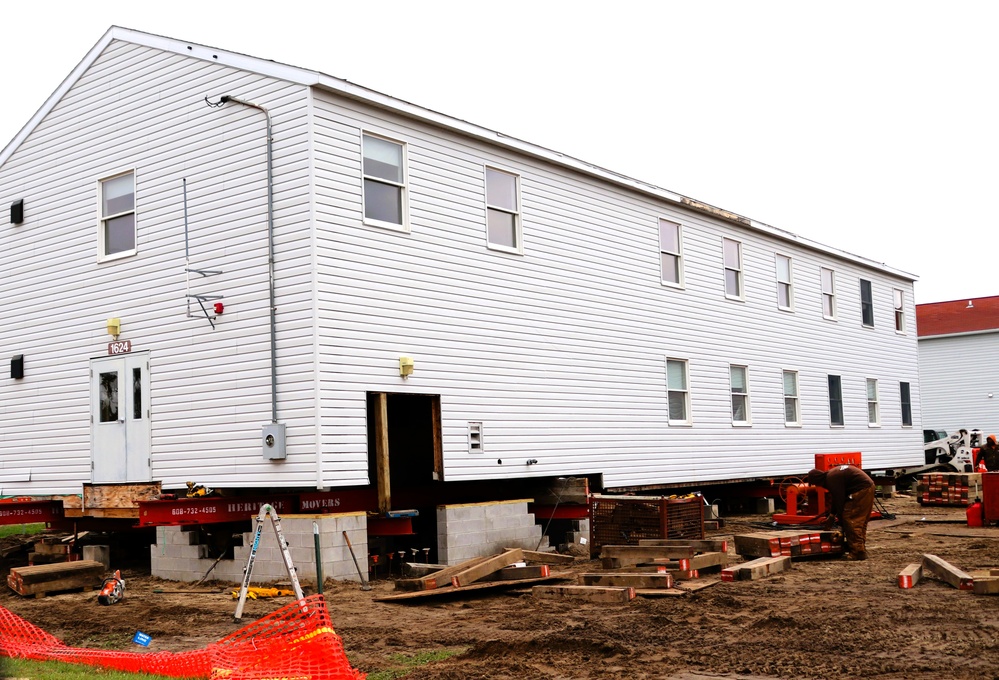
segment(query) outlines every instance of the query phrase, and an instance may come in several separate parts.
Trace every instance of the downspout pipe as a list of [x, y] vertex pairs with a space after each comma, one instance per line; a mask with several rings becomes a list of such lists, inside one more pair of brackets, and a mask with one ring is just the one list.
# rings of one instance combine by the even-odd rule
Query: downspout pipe
[[270, 343], [272, 423], [277, 425], [277, 367], [276, 322], [275, 273], [274, 238], [273, 195], [273, 149], [272, 120], [269, 111], [262, 106], [228, 95], [220, 97], [219, 106], [231, 102], [259, 110], [264, 113], [266, 120], [267, 196], [268, 244], [268, 269], [270, 320]]

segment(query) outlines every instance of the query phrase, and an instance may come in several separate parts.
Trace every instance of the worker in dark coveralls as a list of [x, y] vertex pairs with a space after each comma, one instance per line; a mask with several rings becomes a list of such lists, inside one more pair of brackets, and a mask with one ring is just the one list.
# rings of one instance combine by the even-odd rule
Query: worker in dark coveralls
[[979, 460], [984, 462], [987, 471], [992, 472], [999, 471], [999, 447], [997, 443], [996, 435], [992, 434], [987, 437], [986, 444], [979, 450]]
[[829, 491], [832, 514], [838, 518], [842, 527], [847, 550], [845, 557], [850, 560], [867, 560], [866, 543], [866, 532], [874, 502], [875, 485], [872, 479], [859, 468], [851, 465], [839, 465], [825, 472], [814, 468], [807, 475], [806, 480], [810, 485], [823, 487]]

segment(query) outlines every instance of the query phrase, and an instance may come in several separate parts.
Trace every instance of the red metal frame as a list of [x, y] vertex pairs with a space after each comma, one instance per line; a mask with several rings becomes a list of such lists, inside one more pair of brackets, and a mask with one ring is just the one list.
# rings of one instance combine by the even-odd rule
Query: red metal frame
[[64, 517], [63, 504], [61, 500], [33, 501], [26, 501], [18, 500], [0, 504], [0, 525], [36, 523], [49, 523], [62, 521]]
[[[806, 524], [824, 520], [827, 513], [826, 501], [828, 493], [826, 489], [805, 484], [786, 486], [786, 513], [776, 513], [772, 515], [773, 521], [779, 524]], [[798, 501], [800, 495], [806, 500], [802, 510], [799, 514]]]
[[827, 453], [815, 454], [815, 467], [822, 471], [827, 471], [839, 465], [852, 465], [862, 469], [862, 452], [846, 452], [844, 453]]
[[579, 520], [590, 518], [590, 505], [572, 505], [571, 504], [555, 506], [545, 505], [537, 505], [532, 503], [528, 505], [530, 513], [534, 515], [536, 519], [556, 519]]
[[139, 501], [139, 526], [172, 526], [206, 524], [253, 519], [257, 515], [262, 505], [269, 504], [281, 515], [298, 512], [299, 501], [298, 496], [292, 495], [261, 497], [218, 497], [149, 501]]

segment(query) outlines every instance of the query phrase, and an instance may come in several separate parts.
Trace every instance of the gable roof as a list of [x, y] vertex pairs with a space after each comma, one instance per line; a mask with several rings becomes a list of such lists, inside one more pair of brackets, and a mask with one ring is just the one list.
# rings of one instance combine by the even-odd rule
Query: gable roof
[[795, 234], [580, 160], [407, 102], [320, 72], [125, 28], [113, 26], [108, 30], [18, 133], [0, 152], [0, 166], [4, 163], [95, 61], [112, 41], [116, 40], [163, 50], [326, 91], [350, 98], [477, 139], [546, 161], [713, 217], [868, 268], [882, 271], [908, 281], [917, 281], [917, 276], [872, 260], [804, 238]]
[[982, 332], [999, 330], [999, 296], [922, 304], [916, 306], [917, 336], [922, 337]]

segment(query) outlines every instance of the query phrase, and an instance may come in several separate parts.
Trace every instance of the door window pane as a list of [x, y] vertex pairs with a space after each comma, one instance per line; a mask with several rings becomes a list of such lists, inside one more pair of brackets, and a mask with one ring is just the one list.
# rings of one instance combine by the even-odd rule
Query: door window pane
[[142, 419], [142, 368], [133, 368], [133, 419], [140, 420]]
[[99, 401], [100, 399], [99, 412], [100, 422], [116, 422], [119, 420], [118, 395], [118, 374], [115, 370], [114, 372], [99, 373]]

